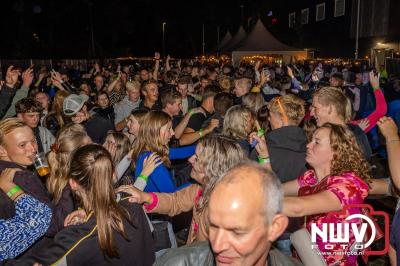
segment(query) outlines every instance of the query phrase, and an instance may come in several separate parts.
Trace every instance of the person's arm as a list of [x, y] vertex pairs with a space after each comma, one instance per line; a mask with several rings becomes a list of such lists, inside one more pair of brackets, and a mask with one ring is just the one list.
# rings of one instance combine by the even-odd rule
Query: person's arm
[[148, 193], [140, 191], [136, 189], [131, 186], [122, 186], [117, 189], [117, 192], [124, 192], [130, 195], [130, 202], [136, 202], [140, 204], [144, 204], [146, 212], [151, 213], [165, 214], [172, 217], [184, 212], [192, 210], [194, 206], [195, 199], [200, 189], [200, 186], [196, 184], [193, 184], [173, 193]]
[[170, 63], [170, 56], [168, 55], [166, 59], [166, 71], [170, 71], [171, 70]]
[[[325, 191], [313, 195], [298, 197], [285, 197], [283, 201], [283, 208], [282, 213], [290, 217], [304, 217], [302, 216], [339, 211], [343, 208], [339, 200], [335, 194], [329, 191]], [[324, 204], [315, 204], [319, 202]]]
[[293, 180], [283, 183], [282, 186], [284, 194], [284, 196], [297, 196], [300, 188], [300, 186], [297, 179]]
[[202, 112], [202, 109], [200, 108], [195, 108], [191, 110], [190, 110], [185, 114], [183, 118], [180, 122], [176, 127], [174, 131], [174, 134], [176, 139], [180, 139], [180, 138], [184, 132], [184, 131], [188, 124], [190, 120], [190, 117], [195, 114], [198, 113]]
[[390, 195], [391, 191], [390, 185], [391, 186], [390, 182], [390, 178], [385, 178], [383, 179], [372, 179], [370, 184], [370, 188], [368, 192], [370, 196], [371, 195]]
[[24, 98], [27, 97], [29, 90], [31, 83], [32, 85], [33, 79], [33, 68], [29, 68], [23, 72], [22, 77], [23, 82], [21, 87], [16, 93], [9, 108], [3, 118], [7, 118], [16, 116], [15, 107], [15, 103]]
[[[12, 259], [23, 253], [26, 250], [38, 239], [44, 235], [49, 226], [52, 215], [50, 208], [45, 204], [40, 202], [31, 196], [23, 193], [15, 200], [16, 213], [14, 217], [10, 219], [0, 221], [0, 227], [6, 229], [2, 233], [0, 240], [0, 261], [7, 259]], [[30, 221], [36, 221], [33, 223]]]
[[157, 51], [155, 54], [155, 65], [153, 73], [153, 79], [157, 81], [158, 79], [159, 68], [160, 62], [160, 55]]
[[123, 107], [122, 105], [121, 107], [122, 102], [115, 105], [114, 106], [114, 110], [115, 116], [114, 123], [116, 131], [121, 131], [125, 128], [127, 124], [128, 118], [124, 116]]
[[370, 82], [374, 92], [376, 104], [376, 107], [374, 111], [368, 116], [367, 117], [360, 120], [352, 121], [353, 124], [359, 124], [363, 119], [367, 119], [369, 121], [369, 125], [364, 129], [364, 132], [368, 132], [377, 124], [378, 120], [384, 116], [386, 114], [387, 110], [387, 104], [384, 96], [382, 91], [379, 86], [379, 76], [375, 76], [372, 71], [370, 74]]
[[183, 159], [187, 158], [191, 156], [195, 153], [195, 145], [190, 145], [192, 146], [174, 148], [170, 148], [169, 151], [169, 159], [173, 160], [176, 159]]
[[107, 94], [110, 94], [114, 88], [116, 84], [117, 84], [120, 79], [121, 75], [121, 74], [119, 71], [117, 78], [116, 78], [107, 86], [106, 90]]
[[115, 130], [117, 131], [121, 131], [125, 128], [127, 124], [128, 118], [126, 118], [122, 119], [119, 123], [115, 123]]
[[378, 122], [378, 126], [382, 134], [385, 138], [386, 142], [386, 147], [388, 155], [388, 162], [391, 176], [394, 186], [399, 189], [400, 187], [400, 138], [398, 133], [398, 129], [394, 121], [389, 117], [382, 117]]
[[[147, 181], [147, 185], [145, 188], [146, 192], [149, 188], [149, 184], [154, 189], [157, 190], [153, 192], [164, 192], [171, 193], [176, 191], [176, 187], [173, 181], [167, 168], [162, 164], [155, 168], [155, 169], [148, 177]], [[141, 155], [137, 161], [136, 166], [135, 172], [135, 176], [137, 179], [143, 169], [144, 163], [145, 158], [150, 154], [148, 153], [144, 153], [146, 154]], [[149, 191], [152, 192], [154, 191]]]
[[219, 120], [217, 119], [211, 119], [211, 121], [209, 125], [205, 128], [198, 131], [196, 131], [193, 129], [189, 127], [187, 127], [179, 140], [179, 144], [183, 146], [186, 145], [190, 145], [194, 143], [201, 138], [213, 132], [214, 128], [218, 127], [219, 125]]
[[[0, 235], [0, 261], [7, 259], [11, 259], [17, 256], [23, 252], [39, 238], [44, 235], [49, 226], [52, 214], [50, 208], [45, 204], [40, 202], [31, 196], [25, 194], [21, 187], [15, 184], [13, 180], [16, 172], [21, 170], [14, 168], [15, 169], [7, 168], [2, 171], [0, 175], [0, 189], [15, 203], [15, 214], [12, 218], [0, 220], [0, 228], [4, 230]], [[35, 223], [30, 222], [34, 219]]]

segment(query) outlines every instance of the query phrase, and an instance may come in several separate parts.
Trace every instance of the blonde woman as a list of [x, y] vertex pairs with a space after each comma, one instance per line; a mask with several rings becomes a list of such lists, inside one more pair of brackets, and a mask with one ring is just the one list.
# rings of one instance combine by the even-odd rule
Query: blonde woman
[[135, 178], [139, 177], [143, 167], [144, 160], [153, 152], [157, 154], [162, 162], [150, 176], [146, 176], [147, 181], [147, 185], [144, 190], [147, 192], [175, 192], [176, 188], [174, 181], [168, 168], [170, 167], [170, 159], [182, 159], [187, 158], [193, 155], [195, 150], [195, 146], [191, 146], [180, 148], [169, 148], [168, 144], [174, 133], [172, 126], [172, 120], [169, 115], [161, 111], [151, 111], [145, 115], [141, 121], [142, 126], [139, 127], [138, 135], [133, 147], [132, 158], [135, 168]]
[[60, 217], [58, 226], [58, 230], [63, 229], [63, 222], [65, 218], [70, 212], [74, 210], [75, 205], [71, 190], [68, 184], [68, 170], [70, 165], [72, 152], [78, 148], [91, 143], [91, 139], [87, 134], [83, 126], [79, 124], [69, 124], [62, 129], [59, 133], [54, 144], [52, 146], [52, 150], [48, 153], [47, 157], [50, 168], [50, 175], [46, 181], [47, 188], [50, 193], [53, 203], [56, 207], [58, 217]]
[[248, 108], [255, 114], [257, 114], [260, 109], [265, 105], [265, 101], [261, 93], [249, 92], [242, 97], [242, 105]]
[[250, 143], [248, 142], [248, 138], [250, 134], [253, 130], [255, 126], [255, 116], [249, 108], [242, 106], [235, 105], [228, 109], [227, 113], [225, 114], [222, 133], [223, 135], [231, 138], [240, 144], [243, 149], [247, 155], [250, 155], [251, 149]]
[[130, 186], [121, 186], [117, 191], [125, 192], [131, 195], [131, 201], [145, 204], [147, 212], [163, 214], [173, 216], [192, 210], [193, 216], [189, 234], [187, 241], [188, 244], [196, 241], [200, 241], [208, 239], [208, 221], [207, 217], [208, 211], [208, 203], [210, 195], [219, 180], [229, 169], [246, 160], [246, 156], [240, 146], [234, 141], [226, 137], [213, 135], [200, 140], [196, 148], [196, 152], [189, 160], [192, 166], [191, 176], [197, 183], [184, 188], [174, 193], [150, 193], [142, 192]]
[[24, 258], [15, 264], [32, 265], [36, 264], [47, 265], [58, 265], [62, 264], [69, 265], [152, 265], [155, 259], [154, 250], [154, 243], [146, 217], [141, 206], [130, 203], [125, 198], [117, 202], [113, 185], [114, 167], [109, 152], [100, 145], [92, 144], [78, 148], [71, 156], [71, 162], [67, 172], [70, 187], [74, 195], [80, 200], [84, 218], [82, 223], [71, 226], [70, 215], [67, 219], [66, 228], [59, 232], [52, 243], [33, 255]]
[[56, 136], [59, 130], [63, 127], [65, 123], [65, 119], [63, 113], [63, 102], [66, 97], [69, 96], [70, 93], [66, 91], [58, 91], [55, 96], [54, 100], [53, 101], [51, 110], [46, 117], [44, 123], [45, 127], [55, 136]]

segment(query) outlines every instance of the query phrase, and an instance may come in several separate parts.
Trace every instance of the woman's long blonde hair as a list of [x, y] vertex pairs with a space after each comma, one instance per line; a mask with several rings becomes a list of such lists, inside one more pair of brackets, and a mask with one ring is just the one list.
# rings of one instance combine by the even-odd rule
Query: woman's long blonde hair
[[249, 108], [242, 106], [235, 105], [228, 109], [228, 110], [224, 117], [223, 130], [223, 135], [233, 138], [235, 140], [241, 140], [246, 139], [253, 129], [255, 118], [253, 112]]
[[101, 250], [110, 257], [118, 257], [118, 251], [114, 244], [113, 230], [117, 232], [127, 239], [123, 222], [125, 220], [131, 221], [128, 212], [117, 204], [113, 184], [113, 179], [114, 167], [109, 152], [102, 146], [95, 144], [90, 144], [77, 149], [73, 154], [68, 174], [68, 177], [78, 183], [81, 189], [75, 193], [82, 201], [84, 210], [88, 213], [93, 212], [96, 218], [98, 241]]
[[[124, 133], [120, 132], [111, 132], [106, 136], [112, 136], [114, 139], [116, 147], [116, 152], [112, 156], [112, 158], [114, 165], [118, 165], [118, 164], [129, 151], [131, 147], [129, 140], [129, 139]], [[107, 137], [106, 140], [107, 142]]]
[[70, 93], [66, 91], [58, 91], [55, 96], [53, 102], [51, 110], [49, 114], [54, 114], [60, 128], [64, 127], [65, 121], [63, 114], [63, 102], [66, 97], [69, 96]]
[[132, 155], [133, 165], [136, 162], [141, 152], [146, 151], [154, 152], [158, 154], [166, 167], [170, 167], [169, 152], [169, 148], [167, 144], [165, 145], [162, 143], [160, 135], [161, 129], [164, 126], [169, 122], [171, 122], [171, 119], [169, 115], [161, 111], [151, 111], [145, 115], [141, 121], [141, 125], [139, 131], [136, 141], [134, 142]]
[[83, 140], [88, 137], [85, 129], [82, 125], [78, 124], [69, 124], [61, 129], [58, 134], [55, 142], [52, 147], [52, 150], [48, 153], [47, 157], [50, 168], [50, 175], [46, 181], [47, 188], [51, 194], [53, 199], [53, 203], [57, 204], [61, 197], [63, 189], [64, 189], [68, 182], [68, 178], [67, 175], [71, 160], [71, 153], [75, 150], [80, 147], [84, 144]]
[[357, 176], [367, 182], [370, 182], [371, 176], [371, 171], [370, 167], [363, 154], [359, 146], [353, 133], [347, 128], [343, 126], [335, 124], [330, 123], [326, 123], [317, 129], [326, 128], [330, 130], [330, 145], [333, 152], [333, 158], [331, 164], [331, 175], [339, 175], [346, 172], [353, 172]]
[[198, 202], [196, 210], [200, 212], [207, 208], [209, 199], [211, 193], [222, 176], [231, 168], [247, 160], [247, 157], [244, 151], [238, 143], [227, 137], [220, 135], [212, 135], [202, 139], [201, 139], [197, 145], [199, 152], [197, 162], [194, 166], [195, 170], [199, 172], [203, 172], [205, 176], [204, 183], [204, 190], [201, 197]]

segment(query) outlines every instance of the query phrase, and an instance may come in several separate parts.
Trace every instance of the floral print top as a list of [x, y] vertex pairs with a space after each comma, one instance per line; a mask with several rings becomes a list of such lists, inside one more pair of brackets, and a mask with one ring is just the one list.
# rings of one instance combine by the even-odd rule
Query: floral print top
[[[315, 174], [314, 170], [309, 170], [297, 179], [300, 187], [298, 194], [300, 196], [305, 196], [315, 194], [326, 191], [333, 193], [339, 200], [342, 206], [343, 207], [352, 204], [362, 204], [368, 195], [368, 184], [352, 172], [348, 172], [337, 175], [327, 176], [319, 182]], [[346, 255], [345, 252], [350, 250], [351, 245], [354, 243], [355, 239], [351, 229], [350, 232], [350, 242], [348, 246], [343, 246], [343, 243], [324, 243], [318, 234], [316, 238], [316, 243], [328, 265], [357, 265], [357, 256]], [[362, 213], [360, 208], [351, 208], [342, 213], [337, 212], [328, 213], [324, 213], [308, 216], [306, 218], [306, 227], [309, 232], [311, 232], [311, 224], [314, 223], [322, 230], [322, 223], [332, 223], [349, 222], [345, 220], [349, 215]], [[350, 222], [359, 224], [362, 222], [358, 219], [353, 219]], [[331, 245], [328, 250], [326, 244]], [[321, 202], [315, 204], [325, 204]]]

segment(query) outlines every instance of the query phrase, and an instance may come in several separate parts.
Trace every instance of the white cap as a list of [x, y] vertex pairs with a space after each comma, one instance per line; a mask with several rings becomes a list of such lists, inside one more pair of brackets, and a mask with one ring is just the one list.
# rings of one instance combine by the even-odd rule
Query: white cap
[[87, 95], [83, 94], [78, 95], [76, 94], [72, 94], [70, 95], [64, 99], [63, 106], [63, 113], [68, 116], [70, 116], [74, 115], [81, 110], [86, 101], [88, 101], [89, 97]]

